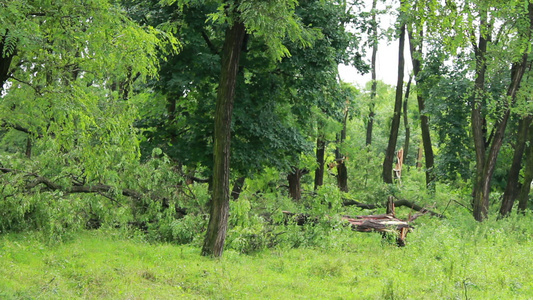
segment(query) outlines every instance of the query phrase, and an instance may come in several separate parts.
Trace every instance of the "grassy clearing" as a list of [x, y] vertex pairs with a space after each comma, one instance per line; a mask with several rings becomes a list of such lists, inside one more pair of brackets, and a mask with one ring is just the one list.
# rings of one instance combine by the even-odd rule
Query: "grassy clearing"
[[0, 298], [13, 299], [169, 299], [174, 298], [197, 299], [464, 299], [533, 299], [533, 258], [531, 254], [533, 235], [533, 221], [530, 216], [501, 221], [488, 221], [480, 225], [466, 216], [462, 222], [426, 218], [420, 221], [415, 231], [408, 236], [408, 247], [399, 248], [384, 242], [378, 234], [362, 234], [343, 229], [331, 232], [328, 247], [289, 249], [280, 247], [246, 255], [228, 249], [222, 259], [214, 260], [199, 256], [199, 248], [188, 245], [150, 244], [138, 238], [127, 238], [115, 231], [87, 231], [66, 242], [50, 246], [41, 242], [37, 234], [7, 234], [0, 237]]

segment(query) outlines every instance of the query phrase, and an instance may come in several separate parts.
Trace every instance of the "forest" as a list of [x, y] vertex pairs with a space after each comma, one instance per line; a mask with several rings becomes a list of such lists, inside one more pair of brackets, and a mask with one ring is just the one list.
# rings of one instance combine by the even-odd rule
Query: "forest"
[[[532, 243], [533, 239], [533, 69], [533, 2], [529, 0], [4, 0], [0, 2], [0, 278], [0, 299], [293, 299], [533, 299]], [[343, 65], [351, 66], [355, 77], [371, 76], [365, 84], [344, 81], [338, 69]], [[397, 64], [379, 67], [378, 55], [386, 43]], [[395, 75], [395, 84], [384, 82], [382, 72]]]

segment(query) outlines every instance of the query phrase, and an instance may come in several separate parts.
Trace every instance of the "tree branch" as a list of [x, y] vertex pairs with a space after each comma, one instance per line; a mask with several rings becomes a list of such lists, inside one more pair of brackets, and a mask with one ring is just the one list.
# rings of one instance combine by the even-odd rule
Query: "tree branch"
[[[62, 191], [68, 194], [79, 193], [98, 193], [111, 192], [114, 188], [112, 186], [100, 183], [91, 185], [76, 185], [76, 183], [72, 183], [75, 185], [68, 187], [63, 187], [58, 184], [53, 182], [47, 178], [33, 173], [26, 173], [27, 176], [32, 176], [36, 178], [25, 185], [26, 189], [31, 189], [41, 184], [45, 185], [49, 189], [54, 191], [57, 190]], [[143, 194], [135, 190], [126, 188], [122, 190], [122, 195], [133, 198], [139, 201], [143, 196]], [[0, 168], [0, 172], [5, 173], [24, 173], [18, 170], [7, 168]]]
[[211, 51], [212, 53], [218, 55], [219, 53], [219, 51], [218, 50], [210, 40], [205, 31], [202, 30], [201, 34], [206, 43], [208, 47]]
[[[442, 219], [447, 217], [443, 215], [430, 210], [424, 208], [416, 204], [405, 199], [394, 201], [394, 206], [397, 207], [404, 206], [423, 213], [428, 213], [432, 216], [434, 216]], [[358, 207], [362, 209], [374, 209], [379, 208], [386, 207], [386, 203], [380, 204], [367, 204], [359, 202], [349, 199], [343, 198], [343, 206], [354, 206]]]

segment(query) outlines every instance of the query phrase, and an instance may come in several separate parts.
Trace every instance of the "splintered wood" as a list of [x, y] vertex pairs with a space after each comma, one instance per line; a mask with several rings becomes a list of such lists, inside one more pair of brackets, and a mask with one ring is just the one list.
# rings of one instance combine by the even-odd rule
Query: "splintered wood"
[[400, 219], [395, 218], [392, 214], [382, 214], [380, 215], [368, 215], [351, 217], [349, 216], [343, 216], [342, 219], [350, 223], [353, 229], [360, 232], [372, 232], [393, 233], [397, 234], [397, 242], [399, 246], [404, 246], [407, 233], [413, 228], [408, 222]]
[[[367, 215], [350, 217], [352, 216], [342, 216], [341, 219], [348, 222], [352, 229], [361, 232], [381, 232], [382, 234], [389, 233], [397, 234], [397, 246], [405, 246], [405, 239], [407, 234], [413, 227], [406, 221], [394, 217], [393, 214], [383, 214], [381, 215]], [[307, 223], [318, 223], [319, 219], [318, 217], [312, 217], [306, 214], [297, 214], [287, 211], [282, 211], [284, 215], [288, 217], [284, 222], [292, 221], [299, 225], [303, 225]]]

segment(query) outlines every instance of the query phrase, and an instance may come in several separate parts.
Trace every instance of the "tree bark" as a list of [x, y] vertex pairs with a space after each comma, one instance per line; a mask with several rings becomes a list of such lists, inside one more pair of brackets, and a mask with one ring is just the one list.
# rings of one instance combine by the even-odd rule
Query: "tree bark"
[[210, 212], [210, 217], [204, 242], [201, 254], [204, 256], [209, 256], [220, 257], [223, 253], [224, 244], [226, 236], [227, 226], [229, 211], [229, 182], [230, 160], [231, 124], [232, 114], [240, 56], [245, 35], [245, 27], [243, 23], [236, 21], [231, 27], [226, 30], [225, 39], [222, 56], [221, 65], [221, 72], [217, 95], [215, 114], [214, 137], [214, 148], [213, 184], [212, 201]]
[[[335, 151], [336, 157], [337, 167], [337, 181], [339, 189], [344, 192], [348, 192], [348, 185], [347, 181], [348, 177], [345, 159], [345, 156], [340, 152], [340, 148], [338, 146]], [[337, 141], [338, 145], [341, 145], [346, 139], [347, 124], [348, 114], [348, 109], [346, 106], [344, 113], [343, 124], [343, 128]]]
[[238, 178], [237, 178], [234, 183], [233, 188], [231, 192], [231, 196], [234, 201], [238, 200], [238, 199], [243, 188], [246, 177], [242, 176]]
[[420, 40], [417, 45], [414, 39], [413, 33], [409, 31], [409, 37], [411, 57], [413, 68], [413, 72], [417, 88], [417, 96], [418, 108], [420, 115], [420, 125], [422, 137], [422, 142], [425, 160], [426, 186], [431, 189], [435, 187], [432, 184], [435, 178], [433, 169], [434, 165], [434, 154], [432, 146], [429, 123], [429, 117], [425, 113], [425, 99], [421, 90], [423, 87], [423, 81], [419, 76], [422, 66], [422, 45], [424, 33], [421, 29], [419, 32]]
[[530, 190], [531, 188], [531, 184], [533, 180], [533, 124], [529, 127], [528, 138], [528, 145], [526, 151], [526, 160], [524, 172], [524, 180], [518, 198], [519, 203], [518, 206], [518, 213], [524, 213], [527, 208], [528, 204]]
[[419, 171], [422, 167], [423, 150], [423, 149], [424, 148], [419, 146], [417, 152], [416, 167]]
[[292, 172], [287, 175], [287, 179], [289, 184], [289, 194], [292, 199], [298, 202], [301, 198], [301, 178], [303, 174], [303, 170], [295, 167], [292, 167]]
[[374, 109], [375, 105], [375, 101], [377, 89], [376, 70], [376, 61], [378, 46], [378, 37], [376, 15], [376, 10], [377, 0], [373, 0], [372, 5], [372, 45], [371, 68], [371, 72], [372, 80], [370, 98], [370, 104], [366, 135], [366, 146], [371, 145], [372, 139], [373, 124], [375, 115]]
[[27, 137], [26, 145], [26, 149], [25, 152], [26, 158], [31, 159], [32, 153], [32, 138], [29, 134]]
[[408, 82], [403, 103], [403, 117], [405, 132], [404, 151], [403, 160], [402, 164], [406, 162], [408, 157], [410, 140], [410, 128], [408, 116], [408, 100], [410, 92], [410, 88], [412, 79], [412, 76], [410, 76]]
[[319, 134], [317, 138], [316, 160], [318, 165], [316, 170], [315, 171], [314, 186], [314, 190], [317, 190], [319, 186], [323, 185], [324, 174], [325, 168], [325, 163], [324, 159], [325, 155], [325, 149], [326, 143], [322, 134]]
[[[483, 125], [481, 112], [483, 95], [485, 86], [486, 60], [485, 55], [486, 55], [488, 39], [482, 34], [480, 34], [478, 44], [475, 48], [476, 68], [476, 75], [474, 87], [474, 101], [472, 105], [471, 120], [472, 133], [473, 137], [476, 157], [476, 175], [474, 179], [473, 196], [473, 215], [476, 220], [481, 221], [485, 219], [488, 215], [488, 197], [486, 197], [486, 202], [483, 192], [484, 179], [485, 151], [485, 141], [483, 131]], [[482, 17], [480, 26], [485, 26], [487, 22], [487, 16], [485, 11]]]
[[399, 46], [398, 73], [394, 111], [389, 139], [384, 161], [382, 177], [384, 182], [391, 184], [393, 183], [393, 166], [395, 155], [395, 151], [397, 142], [401, 113], [403, 90], [404, 66], [405, 29], [406, 27], [404, 21], [400, 21], [402, 22], [400, 29]]
[[533, 119], [533, 115], [529, 115], [520, 119], [515, 148], [511, 167], [509, 171], [506, 188], [503, 197], [502, 203], [500, 209], [500, 218], [509, 215], [519, 192], [519, 176], [521, 168], [522, 157], [525, 150], [528, 134], [528, 130]]

